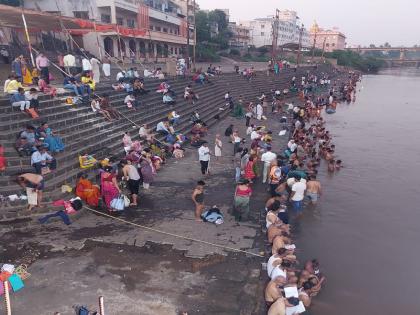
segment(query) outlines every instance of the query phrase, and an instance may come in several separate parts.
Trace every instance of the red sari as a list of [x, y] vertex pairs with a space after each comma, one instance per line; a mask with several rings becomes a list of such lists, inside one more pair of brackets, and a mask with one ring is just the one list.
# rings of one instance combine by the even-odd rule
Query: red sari
[[254, 171], [254, 167], [255, 161], [248, 161], [248, 162], [245, 167], [245, 173], [244, 177], [249, 180], [255, 179], [256, 175]]

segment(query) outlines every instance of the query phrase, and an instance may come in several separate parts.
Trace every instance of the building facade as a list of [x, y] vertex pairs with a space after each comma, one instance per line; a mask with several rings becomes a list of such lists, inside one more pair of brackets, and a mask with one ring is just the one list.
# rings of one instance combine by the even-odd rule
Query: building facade
[[[25, 0], [25, 8], [60, 14], [66, 16], [94, 21], [100, 25], [115, 26], [111, 29], [86, 32], [82, 34], [74, 34], [73, 37], [82, 48], [98, 56], [109, 56], [121, 58], [156, 60], [170, 56], [181, 56], [185, 53], [187, 42], [187, 18], [191, 18], [191, 8], [187, 6], [187, 0], [75, 0], [69, 1], [61, 0], [56, 4], [55, 0]], [[194, 44], [194, 25], [190, 25], [190, 45]]]
[[336, 50], [344, 50], [346, 47], [346, 36], [336, 28], [333, 28], [332, 30], [320, 28], [316, 22], [315, 22], [310, 31], [311, 35], [311, 39], [312, 47], [315, 43], [315, 47], [319, 49], [324, 50], [327, 52], [332, 52]]
[[229, 41], [229, 46], [232, 48], [243, 49], [247, 49], [251, 43], [250, 31], [251, 31], [249, 27], [237, 24], [234, 22], [230, 22], [228, 28], [229, 26], [229, 29], [232, 34], [232, 36]]
[[[302, 47], [310, 47], [310, 34], [307, 29], [298, 24], [298, 19], [296, 11], [280, 11], [277, 32], [278, 36], [277, 45], [282, 46], [288, 44], [299, 44], [300, 38]], [[256, 47], [271, 46], [273, 39], [273, 29], [275, 26], [275, 17], [268, 17], [266, 18], [258, 18], [251, 21], [243, 21], [239, 23], [239, 25], [248, 27], [250, 31], [251, 44]]]

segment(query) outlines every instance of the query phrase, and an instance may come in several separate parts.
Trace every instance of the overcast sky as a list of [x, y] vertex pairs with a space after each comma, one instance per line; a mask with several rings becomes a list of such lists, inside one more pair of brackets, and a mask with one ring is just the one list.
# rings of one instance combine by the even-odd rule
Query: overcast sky
[[379, 45], [388, 41], [393, 46], [401, 45], [410, 46], [420, 43], [420, 20], [418, 16], [420, 12], [420, 0], [400, 0], [396, 1], [376, 0], [262, 0], [196, 0], [202, 9], [226, 8], [230, 10], [231, 20], [235, 21], [252, 19], [258, 17], [263, 17], [274, 14], [276, 8], [295, 10], [305, 25], [310, 27], [315, 19], [320, 27], [327, 28], [337, 27], [346, 34], [348, 45], [368, 45], [372, 43]]

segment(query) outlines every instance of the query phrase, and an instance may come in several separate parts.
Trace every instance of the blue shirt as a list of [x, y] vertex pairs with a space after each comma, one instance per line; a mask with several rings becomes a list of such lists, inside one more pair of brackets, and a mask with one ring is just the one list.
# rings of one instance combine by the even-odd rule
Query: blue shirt
[[14, 102], [26, 101], [25, 95], [18, 92], [14, 94], [13, 94], [10, 99], [10, 101], [13, 105]]

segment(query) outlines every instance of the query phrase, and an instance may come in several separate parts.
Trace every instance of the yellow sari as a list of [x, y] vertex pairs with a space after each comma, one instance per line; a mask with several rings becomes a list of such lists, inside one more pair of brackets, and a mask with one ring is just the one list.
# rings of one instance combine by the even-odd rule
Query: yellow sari
[[32, 85], [33, 83], [33, 78], [31, 72], [27, 66], [26, 64], [22, 64], [22, 70], [23, 84], [26, 85]]

